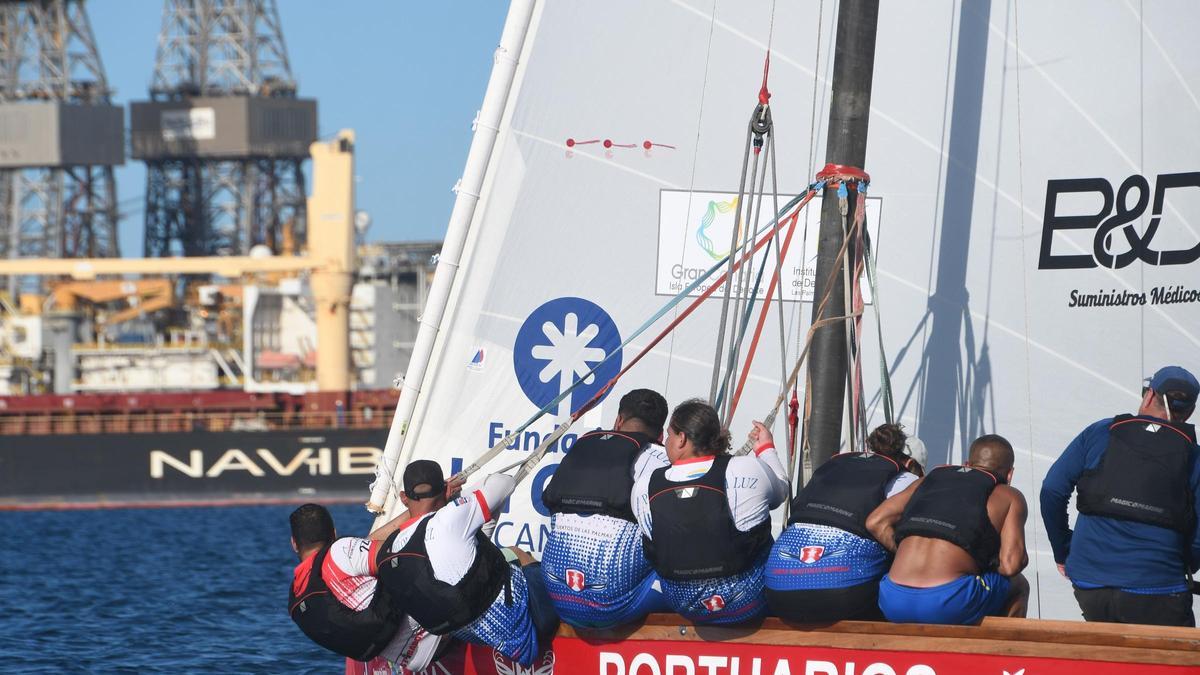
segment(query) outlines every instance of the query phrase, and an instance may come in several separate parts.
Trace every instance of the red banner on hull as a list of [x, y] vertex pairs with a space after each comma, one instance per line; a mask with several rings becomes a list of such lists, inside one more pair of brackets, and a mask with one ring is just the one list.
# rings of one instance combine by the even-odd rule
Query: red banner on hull
[[[593, 643], [577, 638], [557, 637], [553, 649], [531, 666], [516, 665], [490, 648], [458, 643], [438, 662], [417, 674], [404, 670], [404, 675], [1075, 675], [1129, 675], [1180, 675], [1197, 672], [1197, 666], [1097, 661], [1009, 655], [857, 649], [722, 642], [650, 640]], [[370, 669], [348, 661], [347, 675], [390, 675], [392, 671], [381, 660]]]

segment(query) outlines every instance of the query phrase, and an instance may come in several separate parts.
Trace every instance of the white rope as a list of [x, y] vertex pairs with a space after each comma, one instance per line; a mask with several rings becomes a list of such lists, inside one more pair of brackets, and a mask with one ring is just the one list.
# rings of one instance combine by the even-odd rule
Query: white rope
[[[779, 328], [781, 381], [786, 380], [787, 370], [787, 339], [784, 316], [785, 312], [783, 289], [783, 253], [781, 249], [778, 230], [775, 237], [776, 270], [777, 312]], [[778, 199], [779, 190], [778, 185], [774, 129], [768, 141], [767, 153], [771, 168], [773, 207], [773, 212], [778, 214], [779, 210]], [[793, 441], [793, 433], [789, 422], [785, 421], [785, 438], [787, 442], [787, 462], [790, 463]], [[772, 299], [768, 298], [764, 301], [769, 303]]]
[[529, 455], [525, 460], [520, 463], [520, 468], [515, 476], [515, 481], [518, 485], [531, 473], [544, 456], [550, 446], [557, 442], [570, 428], [574, 422], [571, 418], [569, 418], [557, 427], [551, 434], [544, 438], [541, 444], [533, 451]]
[[[1028, 430], [1030, 496], [1038, 493], [1033, 467], [1034, 457], [1033, 411], [1031, 359], [1029, 313], [1029, 298], [1027, 274], [1021, 274], [1024, 317], [1026, 386], [1027, 408], [1030, 414]], [[1024, 173], [1023, 168], [1021, 97], [1021, 68], [1014, 68], [1017, 104], [1018, 204], [1024, 205], [1023, 190]], [[1035, 591], [1038, 602], [1038, 619], [1042, 618], [1042, 602], [1040, 582], [1040, 556], [1037, 538], [1038, 526], [1038, 519], [1034, 518], [1033, 530]], [[1025, 219], [1024, 208], [1018, 208], [1020, 233], [1021, 269], [1026, 271], [1025, 240]], [[1018, 3], [1013, 3], [1014, 49], [1020, 54], [1019, 37]]]
[[[816, 24], [816, 37], [814, 55], [813, 78], [811, 101], [808, 167], [810, 174], [814, 173], [815, 154], [817, 146], [818, 89], [822, 49], [824, 0], [820, 0], [818, 7], [818, 20]], [[797, 353], [802, 347], [804, 331], [800, 327], [804, 322], [804, 284], [807, 278], [807, 249], [809, 225], [806, 213], [802, 233], [800, 266], [801, 272], [801, 297], [796, 303], [796, 310], [793, 326], [795, 330]], [[806, 423], [807, 415], [801, 413], [801, 420], [797, 430], [797, 438], [795, 442], [797, 450], [796, 456], [792, 458], [793, 465], [789, 469], [790, 475], [795, 479], [798, 463], [800, 473], [798, 482], [801, 486], [805, 484], [811, 469], [811, 457], [807, 445]], [[809, 393], [808, 382], [806, 377], [805, 398], [806, 403]], [[803, 456], [803, 462], [797, 461]]]
[[767, 46], [768, 53], [770, 52], [772, 44], [774, 23], [776, 6], [775, 0], [772, 0], [769, 21], [769, 28]]

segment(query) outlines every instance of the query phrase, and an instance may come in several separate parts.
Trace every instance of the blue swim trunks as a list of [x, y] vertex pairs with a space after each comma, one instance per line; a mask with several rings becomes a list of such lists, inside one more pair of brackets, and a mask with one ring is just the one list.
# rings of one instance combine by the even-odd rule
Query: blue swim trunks
[[658, 577], [644, 555], [641, 535], [636, 524], [604, 515], [554, 514], [552, 521], [552, 531], [542, 555], [542, 567], [549, 596], [562, 620], [573, 626], [589, 628], [604, 628], [640, 620], [650, 612], [671, 611], [659, 585]]
[[959, 625], [977, 624], [986, 616], [994, 616], [1002, 613], [1010, 586], [1009, 579], [993, 571], [980, 575], [968, 575], [939, 586], [924, 588], [916, 588], [893, 583], [887, 575], [880, 581], [879, 606], [888, 620], [898, 623], [921, 623]]
[[742, 623], [765, 616], [767, 608], [764, 590], [764, 571], [767, 554], [765, 551], [754, 566], [736, 575], [714, 579], [682, 581], [661, 579], [663, 594], [673, 610], [685, 618], [696, 623], [717, 625]]

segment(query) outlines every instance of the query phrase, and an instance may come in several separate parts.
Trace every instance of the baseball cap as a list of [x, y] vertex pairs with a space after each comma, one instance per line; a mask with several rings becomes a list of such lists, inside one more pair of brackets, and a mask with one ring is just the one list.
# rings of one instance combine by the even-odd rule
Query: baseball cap
[[925, 444], [917, 437], [913, 436], [909, 436], [906, 441], [906, 453], [918, 463], [924, 466], [927, 460], [927, 450]]
[[1175, 392], [1176, 396], [1164, 399], [1174, 412], [1185, 412], [1195, 406], [1200, 392], [1200, 385], [1195, 376], [1185, 369], [1178, 366], [1167, 366], [1158, 370], [1152, 377], [1147, 379], [1147, 386], [1157, 393], [1162, 394], [1169, 392]]
[[[403, 477], [404, 494], [411, 499], [425, 499], [443, 494], [447, 488], [440, 465], [436, 462], [431, 460], [417, 460], [412, 462], [406, 467]], [[417, 486], [428, 485], [427, 489], [417, 490]]]

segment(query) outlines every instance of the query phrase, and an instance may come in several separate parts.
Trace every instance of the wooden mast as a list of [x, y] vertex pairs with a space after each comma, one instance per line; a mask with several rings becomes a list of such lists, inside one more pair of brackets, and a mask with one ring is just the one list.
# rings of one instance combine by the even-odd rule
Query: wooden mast
[[[878, 0], [841, 0], [837, 23], [826, 159], [827, 163], [864, 168], [879, 6]], [[847, 332], [845, 322], [838, 322], [815, 330], [809, 364], [809, 381], [812, 410], [805, 430], [814, 469], [839, 451], [844, 405], [849, 381]], [[826, 188], [823, 196], [818, 246], [814, 298], [821, 299], [828, 291], [830, 298], [821, 316], [830, 317], [846, 315], [845, 292], [848, 274], [838, 254], [844, 237], [843, 223], [836, 189]], [[853, 222], [855, 199], [849, 199], [850, 209], [846, 222]], [[820, 302], [813, 302], [813, 322], [819, 320]], [[854, 429], [849, 429], [849, 439], [853, 441]]]

